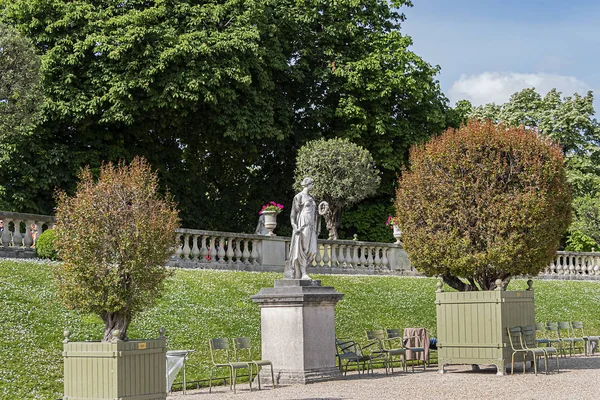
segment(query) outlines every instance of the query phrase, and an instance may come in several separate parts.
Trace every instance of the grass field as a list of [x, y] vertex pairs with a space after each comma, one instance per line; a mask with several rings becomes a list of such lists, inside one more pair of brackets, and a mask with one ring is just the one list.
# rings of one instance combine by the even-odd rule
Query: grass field
[[[70, 329], [72, 341], [98, 340], [102, 337], [103, 325], [99, 318], [66, 310], [58, 302], [49, 262], [0, 260], [0, 348], [2, 359], [0, 366], [0, 399], [59, 399], [62, 395], [62, 350], [63, 330]], [[129, 338], [157, 338], [159, 327], [167, 328], [168, 349], [195, 349], [187, 365], [188, 381], [208, 378], [209, 366], [208, 338], [217, 337], [251, 336], [255, 345], [260, 345], [260, 309], [250, 298], [263, 287], [272, 287], [274, 279], [280, 279], [282, 274], [200, 270], [178, 270], [167, 286], [167, 291], [156, 307], [138, 316], [133, 322], [128, 332]], [[314, 279], [321, 279], [323, 285], [333, 286], [345, 296], [336, 307], [336, 335], [364, 340], [364, 329], [382, 328], [426, 327], [432, 336], [436, 336], [435, 301], [436, 280], [431, 278], [344, 276], [314, 275]], [[535, 281], [534, 288], [536, 295], [536, 317], [538, 321], [557, 320], [582, 320], [588, 333], [600, 334], [600, 321], [598, 314], [600, 303], [600, 282], [562, 281]], [[526, 289], [525, 280], [514, 280], [509, 286], [509, 290]]]

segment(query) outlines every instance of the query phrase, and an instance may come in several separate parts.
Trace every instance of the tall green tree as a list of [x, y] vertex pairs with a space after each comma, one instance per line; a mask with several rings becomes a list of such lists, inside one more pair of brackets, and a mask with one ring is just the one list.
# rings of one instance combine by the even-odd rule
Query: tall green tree
[[39, 117], [39, 108], [42, 98], [39, 85], [40, 79], [40, 58], [36, 53], [33, 44], [10, 26], [0, 24], [0, 165], [4, 166], [0, 172], [0, 207], [6, 208], [8, 202], [15, 197], [10, 187], [11, 175], [20, 169], [20, 160], [16, 156], [18, 146], [25, 143]]
[[170, 188], [181, 208], [184, 225], [223, 230], [251, 230], [255, 224], [256, 212], [265, 201], [274, 200], [281, 203], [292, 197], [293, 161], [300, 146], [313, 139], [344, 137], [368, 149], [383, 172], [379, 196], [391, 205], [396, 175], [405, 161], [410, 144], [422, 141], [446, 128], [448, 106], [435, 78], [439, 70], [410, 51], [411, 38], [399, 32], [404, 15], [397, 10], [412, 3], [402, 0], [351, 0], [314, 2], [289, 0], [130, 0], [124, 1], [110, 0], [8, 0], [1, 16], [35, 41], [44, 61], [43, 83], [48, 102], [44, 110], [47, 119], [35, 134], [38, 151], [30, 156], [31, 165], [43, 171], [39, 188], [17, 188], [38, 202], [29, 208], [50, 211], [52, 207], [51, 191], [55, 185], [73, 191], [79, 166], [89, 164], [96, 172], [103, 160], [129, 159], [143, 154], [159, 171], [162, 183]]
[[542, 97], [532, 87], [513, 94], [508, 102], [500, 105], [490, 104], [472, 108], [469, 117], [479, 119], [490, 119], [503, 122], [513, 126], [522, 125], [529, 129], [537, 129], [542, 134], [560, 143], [565, 156], [565, 163], [568, 179], [573, 191], [574, 201], [574, 221], [569, 230], [567, 241], [567, 250], [589, 250], [600, 245], [593, 239], [600, 237], [600, 229], [591, 217], [590, 210], [600, 203], [600, 126], [594, 117], [593, 94], [590, 90], [584, 97], [576, 93], [572, 96], [561, 97], [561, 93], [554, 89]]

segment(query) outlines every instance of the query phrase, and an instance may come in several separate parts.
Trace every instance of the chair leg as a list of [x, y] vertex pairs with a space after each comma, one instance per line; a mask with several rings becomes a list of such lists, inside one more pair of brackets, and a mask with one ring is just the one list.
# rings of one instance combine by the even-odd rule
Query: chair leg
[[276, 385], [274, 379], [273, 365], [271, 363], [270, 365], [272, 380], [272, 387], [274, 391]]
[[258, 389], [261, 390], [261, 385], [260, 372], [260, 368], [258, 364], [255, 364], [256, 368], [256, 375], [258, 383]]
[[231, 367], [230, 370], [230, 378], [232, 381], [232, 383], [234, 394], [236, 393], [236, 386], [237, 370], [236, 370]]
[[[250, 362], [247, 369], [248, 373], [249, 387], [251, 393], [252, 391], [252, 368]], [[259, 389], [260, 387], [260, 377], [258, 377], [259, 383]], [[258, 365], [257, 367], [257, 377], [258, 375]]]
[[212, 390], [212, 386], [213, 370], [215, 369], [211, 368], [210, 374], [209, 385], [209, 392], [210, 394]]

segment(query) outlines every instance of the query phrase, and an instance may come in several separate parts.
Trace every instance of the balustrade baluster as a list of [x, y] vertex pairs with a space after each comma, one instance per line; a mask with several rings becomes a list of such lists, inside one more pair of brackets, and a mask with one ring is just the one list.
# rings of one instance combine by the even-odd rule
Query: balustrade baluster
[[175, 253], [177, 260], [181, 259], [181, 256], [183, 253], [182, 236], [184, 235], [178, 234], [177, 236], [177, 240], [178, 246]]
[[256, 240], [252, 240], [251, 243], [252, 250], [251, 251], [251, 264], [255, 265], [259, 265], [259, 259], [262, 260], [262, 258], [258, 250], [262, 248], [258, 242], [260, 241]]
[[368, 269], [368, 249], [365, 245], [364, 247], [361, 247], [361, 254], [360, 258], [361, 266], [366, 269], [367, 267]]
[[203, 235], [201, 236], [200, 237], [200, 260], [198, 260], [202, 263], [207, 263], [208, 261], [207, 257], [209, 256], [209, 250], [206, 245], [206, 241], [207, 237]]
[[374, 263], [374, 267], [377, 269], [381, 268], [381, 260], [379, 252], [380, 252], [381, 248], [382, 247], [375, 247], [374, 250], [375, 254]]
[[338, 263], [337, 252], [339, 248], [340, 247], [336, 244], [333, 244], [331, 247], [331, 266], [332, 268], [336, 268], [338, 267]]
[[250, 261], [251, 254], [249, 250], [250, 243], [250, 239], [245, 239], [243, 243], [242, 260], [243, 264], [247, 265], [251, 264], [251, 259]]
[[29, 250], [32, 246], [34, 241], [33, 238], [32, 232], [30, 227], [34, 224], [33, 221], [25, 221], [25, 225], [26, 229], [23, 240], [24, 247]]
[[373, 258], [372, 249], [367, 247], [365, 247], [365, 248], [367, 252], [367, 265], [370, 271], [371, 270], [373, 269]]
[[382, 269], [386, 271], [390, 271], [391, 269], [389, 264], [389, 260], [387, 256], [389, 249], [388, 247], [383, 247], [382, 250], [382, 257], [381, 261], [382, 265]]
[[360, 264], [360, 258], [358, 255], [358, 250], [361, 248], [358, 246], [351, 245], [353, 246], [349, 246], [351, 251], [352, 251], [352, 264], [354, 268], [358, 268], [358, 264]]
[[344, 245], [340, 245], [339, 248], [339, 252], [338, 261], [340, 268], [346, 268], [347, 266], [346, 262], [345, 253], [346, 246]]
[[183, 257], [185, 260], [189, 260], [191, 252], [191, 249], [189, 245], [189, 241], [190, 235], [188, 234], [184, 234], [183, 256]]
[[225, 238], [221, 237], [218, 238], [219, 243], [218, 248], [218, 263], [220, 264], [224, 264], [226, 263], [225, 258], [226, 254], [225, 249]]
[[314, 266], [316, 267], [320, 267], [321, 260], [320, 247], [321, 246], [317, 245], [317, 251], [314, 260]]
[[568, 269], [565, 270], [565, 275], [574, 275], [576, 260], [575, 256], [570, 256], [569, 258], [569, 262]]
[[197, 241], [198, 243], [199, 236], [194, 234], [193, 236], [192, 234], [192, 250], [191, 252], [192, 260], [196, 262], [199, 260], [200, 252], [200, 248], [199, 250]]
[[325, 244], [323, 244], [323, 259], [322, 257], [323, 266], [327, 268], [328, 267], [330, 267], [329, 263], [330, 259], [329, 255], [328, 255], [330, 247], [332, 247]]
[[21, 248], [23, 243], [23, 237], [20, 231], [20, 226], [21, 220], [17, 219], [14, 220], [13, 242], [13, 244], [14, 248]]
[[233, 238], [231, 237], [226, 238], [227, 242], [226, 248], [227, 247], [226, 253], [227, 259], [227, 264], [228, 262], [231, 266], [234, 262], [234, 254], [235, 256], [234, 247]]
[[235, 261], [238, 266], [242, 265], [243, 263], [242, 257], [243, 253], [242, 251], [242, 247], [244, 244], [241, 238], [237, 238], [235, 241]]
[[598, 258], [597, 256], [593, 256], [593, 275], [599, 275], [599, 269], [600, 269], [598, 265]]
[[216, 237], [210, 235], [209, 240], [209, 262], [211, 263], [215, 263], [217, 262], [216, 257], [217, 259], [217, 251], [215, 247], [216, 245]]
[[12, 220], [8, 218], [4, 218], [4, 229], [3, 229], [1, 238], [2, 240], [2, 246], [7, 249], [12, 241], [12, 236], [10, 231], [9, 230], [9, 224]]

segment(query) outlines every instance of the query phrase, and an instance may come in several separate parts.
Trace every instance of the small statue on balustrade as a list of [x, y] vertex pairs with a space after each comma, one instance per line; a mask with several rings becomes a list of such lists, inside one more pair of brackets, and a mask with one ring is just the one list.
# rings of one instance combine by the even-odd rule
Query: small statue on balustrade
[[327, 202], [321, 202], [317, 208], [316, 203], [310, 193], [314, 186], [314, 179], [307, 177], [302, 180], [301, 184], [303, 188], [302, 191], [295, 195], [291, 211], [291, 223], [293, 230], [290, 247], [290, 251], [288, 259], [285, 264], [284, 273], [284, 279], [295, 279], [310, 280], [311, 278], [307, 275], [306, 268], [312, 264], [317, 252], [317, 238], [320, 232], [321, 224], [321, 216], [328, 212], [329, 206]]

